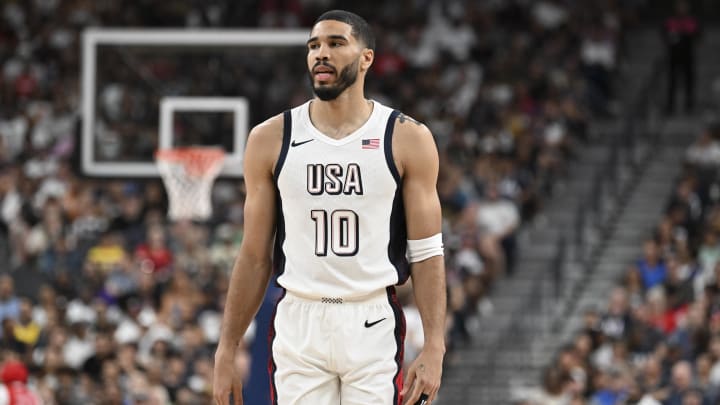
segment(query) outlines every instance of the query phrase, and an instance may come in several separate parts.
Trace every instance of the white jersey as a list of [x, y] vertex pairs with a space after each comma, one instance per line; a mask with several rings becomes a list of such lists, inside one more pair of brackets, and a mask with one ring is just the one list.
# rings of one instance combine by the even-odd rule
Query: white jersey
[[310, 297], [346, 298], [359, 297], [387, 287], [405, 282], [408, 276], [408, 266], [405, 258], [406, 240], [405, 216], [402, 199], [401, 180], [394, 162], [391, 148], [394, 123], [399, 113], [375, 101], [370, 118], [357, 130], [341, 139], [333, 139], [322, 133], [310, 122], [308, 102], [285, 113], [283, 143], [275, 172], [275, 180], [278, 194], [277, 211], [277, 227], [274, 260], [280, 286], [294, 293]]

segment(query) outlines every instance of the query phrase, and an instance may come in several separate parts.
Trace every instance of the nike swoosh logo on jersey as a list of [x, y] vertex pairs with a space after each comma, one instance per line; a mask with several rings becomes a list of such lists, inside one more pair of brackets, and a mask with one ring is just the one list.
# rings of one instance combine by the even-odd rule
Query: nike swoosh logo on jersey
[[313, 141], [315, 139], [307, 139], [309, 140], [299, 141], [301, 142], [296, 141], [292, 141], [291, 146], [294, 147], [302, 145], [309, 142]]
[[368, 328], [369, 328], [381, 322], [387, 318], [382, 318], [378, 320], [373, 322], [369, 322], [366, 320], [364, 324], [365, 327]]

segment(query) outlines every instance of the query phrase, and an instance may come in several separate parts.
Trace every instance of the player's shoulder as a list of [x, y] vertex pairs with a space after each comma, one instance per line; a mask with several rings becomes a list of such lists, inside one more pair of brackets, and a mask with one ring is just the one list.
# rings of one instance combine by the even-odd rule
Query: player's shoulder
[[410, 172], [422, 172], [428, 168], [437, 165], [432, 163], [437, 161], [437, 148], [431, 132], [427, 126], [419, 121], [401, 112], [395, 121], [392, 145], [393, 155], [399, 170], [404, 175]]
[[276, 138], [282, 141], [284, 121], [283, 114], [281, 113], [269, 118], [253, 127], [249, 135], [251, 137], [258, 138], [262, 138], [266, 140]]
[[246, 146], [246, 156], [250, 158], [254, 162], [262, 162], [261, 164], [270, 167], [274, 164], [281, 150], [283, 138], [283, 114], [278, 114], [264, 121], [252, 128], [248, 136]]
[[399, 112], [394, 124], [394, 140], [401, 145], [405, 145], [410, 146], [419, 142], [424, 143], [433, 142], [432, 134], [429, 128], [425, 124], [402, 112]]

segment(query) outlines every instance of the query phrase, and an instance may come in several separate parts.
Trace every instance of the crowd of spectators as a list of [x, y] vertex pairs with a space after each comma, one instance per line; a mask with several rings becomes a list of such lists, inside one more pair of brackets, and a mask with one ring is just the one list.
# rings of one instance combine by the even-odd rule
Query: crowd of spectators
[[683, 171], [668, 199], [664, 213], [649, 236], [638, 249], [641, 253], [636, 261], [629, 266], [622, 279], [609, 295], [606, 308], [588, 308], [584, 315], [584, 325], [575, 338], [561, 349], [555, 361], [546, 370], [544, 384], [546, 403], [588, 403], [602, 405], [633, 403], [644, 405], [712, 405], [720, 402], [720, 175], [720, 124], [710, 124], [687, 150]]
[[[79, 93], [81, 32], [87, 26], [223, 28], [242, 27], [286, 28], [309, 27], [320, 12], [335, 7], [353, 10], [370, 20], [378, 38], [375, 64], [366, 88], [368, 96], [394, 106], [428, 125], [435, 135], [442, 161], [438, 188], [443, 206], [449, 298], [448, 341], [451, 348], [470, 339], [470, 320], [476, 320], [493, 279], [513, 272], [518, 227], [533, 219], [572, 155], [573, 145], [584, 140], [589, 118], [613, 114], [611, 82], [622, 25], [631, 20], [636, 2], [541, 0], [454, 1], [420, 0], [360, 4], [337, 0], [179, 1], [39, 0], [7, 0], [0, 7], [0, 271], [0, 361], [20, 360], [28, 369], [30, 383], [46, 404], [206, 404], [211, 386], [212, 359], [232, 261], [242, 237], [243, 182], [218, 181], [214, 197], [215, 215], [206, 223], [167, 221], [167, 198], [160, 180], [91, 179], [78, 170]], [[253, 124], [310, 96], [303, 72], [291, 73], [278, 60], [257, 70], [239, 70], [222, 83], [251, 98]], [[136, 105], [142, 97], [127, 84], [99, 89], [99, 120], [131, 122], [147, 113]], [[406, 288], [402, 290], [408, 324], [408, 360], [422, 343], [419, 319]], [[126, 133], [128, 145], [147, 145], [153, 133]], [[121, 65], [106, 65], [97, 77], [110, 77]], [[251, 358], [240, 353], [237, 366], [246, 371]]]

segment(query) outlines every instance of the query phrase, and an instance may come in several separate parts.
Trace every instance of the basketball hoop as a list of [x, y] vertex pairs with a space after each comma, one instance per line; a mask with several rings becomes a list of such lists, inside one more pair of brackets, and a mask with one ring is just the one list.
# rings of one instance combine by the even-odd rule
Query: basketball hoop
[[211, 194], [212, 184], [222, 169], [225, 155], [224, 149], [216, 147], [182, 147], [178, 148], [156, 150], [155, 156], [156, 164], [168, 192], [169, 204], [169, 211], [168, 216], [173, 220], [205, 220], [209, 218], [212, 212], [211, 205]]

